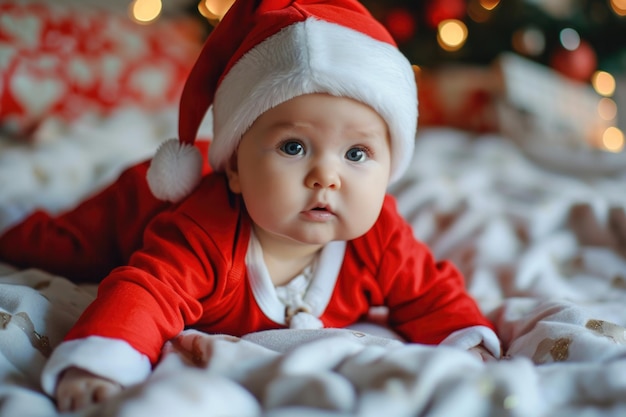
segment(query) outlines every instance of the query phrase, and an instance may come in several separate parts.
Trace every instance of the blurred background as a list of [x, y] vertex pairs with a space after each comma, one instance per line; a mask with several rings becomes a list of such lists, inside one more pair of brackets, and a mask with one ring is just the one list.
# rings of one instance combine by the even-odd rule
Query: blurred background
[[[609, 165], [614, 169], [626, 167], [623, 136], [626, 122], [626, 0], [361, 0], [364, 5], [385, 25], [416, 69], [420, 104], [420, 126], [445, 126], [481, 133], [500, 132], [541, 154], [546, 148], [602, 151], [621, 156]], [[0, 141], [46, 141], [70, 124], [87, 117], [107, 117], [123, 108], [157, 112], [175, 110], [184, 79], [203, 41], [233, 2], [229, 0], [0, 0]]]

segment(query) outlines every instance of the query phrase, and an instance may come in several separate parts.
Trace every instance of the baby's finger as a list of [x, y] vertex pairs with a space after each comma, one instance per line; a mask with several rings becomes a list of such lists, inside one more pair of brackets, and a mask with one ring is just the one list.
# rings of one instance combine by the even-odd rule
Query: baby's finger
[[105, 383], [105, 384], [100, 385], [93, 390], [92, 397], [92, 403], [98, 403], [110, 398], [116, 395], [121, 391], [121, 387], [116, 384]]
[[71, 411], [79, 410], [87, 406], [92, 404], [91, 398], [92, 396], [92, 392], [86, 390], [79, 393], [76, 393], [73, 397], [72, 406]]
[[73, 401], [71, 397], [67, 396], [58, 396], [57, 399], [57, 406], [59, 411], [61, 412], [65, 412], [72, 411]]

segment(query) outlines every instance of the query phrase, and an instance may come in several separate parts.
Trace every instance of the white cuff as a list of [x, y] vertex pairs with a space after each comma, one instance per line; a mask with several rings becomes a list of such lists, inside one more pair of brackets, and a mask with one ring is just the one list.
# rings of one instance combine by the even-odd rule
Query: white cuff
[[74, 340], [61, 343], [53, 352], [42, 372], [41, 379], [42, 390], [50, 396], [54, 396], [59, 375], [65, 370], [71, 367], [76, 367], [116, 382], [123, 386], [127, 386], [141, 382], [147, 378], [151, 371], [151, 365], [147, 356], [139, 352], [123, 340], [107, 338], [96, 336], [92, 336], [87, 338]]
[[485, 326], [475, 326], [463, 329], [454, 332], [444, 339], [439, 345], [456, 347], [467, 350], [482, 344], [494, 357], [499, 358], [501, 357], [501, 349], [500, 340], [493, 330]]

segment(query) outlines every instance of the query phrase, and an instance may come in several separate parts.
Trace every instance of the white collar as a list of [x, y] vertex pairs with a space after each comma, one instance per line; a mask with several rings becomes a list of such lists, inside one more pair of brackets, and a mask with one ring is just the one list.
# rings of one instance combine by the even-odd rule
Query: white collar
[[[330, 301], [344, 258], [346, 247], [346, 241], [333, 241], [324, 246], [321, 251], [311, 283], [303, 299], [311, 309], [311, 313], [316, 317], [321, 316]], [[252, 230], [245, 260], [250, 284], [255, 298], [259, 306], [266, 316], [278, 324], [286, 325], [285, 314], [285, 306], [279, 299], [264, 261], [262, 249], [260, 243]]]

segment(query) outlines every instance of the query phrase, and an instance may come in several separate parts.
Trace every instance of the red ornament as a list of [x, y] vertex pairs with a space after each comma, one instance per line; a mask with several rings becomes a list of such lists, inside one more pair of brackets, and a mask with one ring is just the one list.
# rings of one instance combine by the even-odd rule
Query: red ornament
[[550, 60], [550, 66], [557, 71], [566, 76], [577, 81], [588, 82], [597, 68], [597, 56], [593, 48], [588, 42], [581, 40], [580, 45], [574, 50], [568, 50], [562, 47], [557, 48], [553, 53]]
[[416, 28], [416, 22], [414, 17], [411, 12], [403, 8], [394, 8], [388, 12], [384, 20], [384, 24], [389, 31], [396, 42], [400, 43], [408, 41], [414, 36]]
[[466, 0], [432, 0], [427, 3], [425, 10], [425, 15], [427, 24], [435, 29], [442, 21], [449, 19], [456, 19], [460, 20], [464, 18], [467, 8]]

